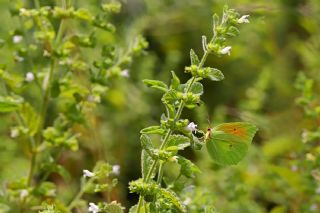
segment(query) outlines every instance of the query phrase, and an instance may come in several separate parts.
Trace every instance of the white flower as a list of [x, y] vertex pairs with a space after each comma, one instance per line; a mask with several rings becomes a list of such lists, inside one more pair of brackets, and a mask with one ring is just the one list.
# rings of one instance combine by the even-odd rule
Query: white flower
[[190, 122], [187, 127], [188, 130], [192, 132], [196, 132], [197, 130], [197, 126], [194, 122]]
[[248, 17], [250, 16], [248, 15], [244, 15], [238, 19], [238, 23], [240, 24], [245, 23], [249, 23]]
[[25, 197], [29, 195], [29, 194], [28, 190], [24, 189], [22, 190], [20, 190], [20, 199], [24, 199]]
[[19, 130], [17, 128], [13, 128], [12, 130], [11, 128], [10, 136], [11, 138], [15, 138], [19, 136]]
[[92, 177], [96, 175], [94, 173], [89, 171], [90, 170], [83, 170], [83, 177]]
[[28, 11], [24, 8], [20, 8], [19, 11], [19, 15], [21, 16], [26, 15]]
[[187, 206], [188, 205], [190, 204], [192, 200], [190, 199], [192, 198], [188, 197], [183, 201], [183, 205]]
[[225, 47], [221, 50], [220, 51], [221, 54], [226, 54], [230, 55], [230, 52], [232, 47], [230, 46], [226, 46], [228, 47]]
[[49, 52], [46, 50], [43, 51], [43, 56], [46, 57], [50, 57], [51, 56], [50, 52]]
[[118, 165], [113, 165], [112, 168], [112, 173], [116, 174], [114, 175], [119, 175], [120, 173], [120, 166]]
[[28, 72], [27, 74], [26, 72], [25, 80], [28, 82], [32, 82], [34, 79], [35, 78], [33, 73], [32, 72]]
[[312, 204], [309, 209], [309, 210], [314, 212], [317, 211], [318, 207], [317, 204]]
[[128, 69], [124, 69], [126, 70], [122, 70], [120, 74], [123, 78], [124, 77], [128, 78], [130, 76], [129, 71]]
[[320, 187], [317, 187], [316, 189], [316, 193], [319, 194], [320, 194]]
[[88, 211], [93, 213], [97, 213], [101, 211], [100, 210], [99, 208], [96, 204], [92, 203], [89, 203], [89, 206]]
[[18, 43], [22, 41], [23, 37], [20, 35], [14, 35], [12, 39], [13, 43]]
[[169, 161], [172, 162], [176, 162], [177, 164], [178, 160], [178, 156], [174, 156], [170, 158]]

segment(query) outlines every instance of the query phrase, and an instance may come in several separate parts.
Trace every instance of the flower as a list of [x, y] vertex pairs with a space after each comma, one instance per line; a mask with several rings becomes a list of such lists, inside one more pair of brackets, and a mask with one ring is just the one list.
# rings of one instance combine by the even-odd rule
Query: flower
[[88, 211], [93, 213], [97, 213], [101, 211], [100, 210], [99, 208], [96, 204], [92, 203], [89, 203], [89, 206]]
[[26, 72], [25, 80], [28, 82], [32, 82], [34, 79], [35, 78], [33, 73], [32, 72], [28, 72], [27, 74]]
[[197, 130], [197, 126], [194, 122], [190, 122], [186, 128], [190, 131], [192, 132], [196, 132]]
[[28, 190], [24, 189], [23, 189], [21, 190], [20, 191], [20, 199], [24, 199], [25, 197], [29, 195], [29, 194]]
[[230, 46], [226, 46], [228, 47], [225, 47], [221, 50], [220, 51], [221, 54], [226, 54], [230, 55], [230, 52], [232, 47]]
[[124, 69], [126, 70], [122, 70], [120, 74], [123, 78], [124, 77], [128, 78], [130, 76], [129, 71], [128, 69]]
[[11, 129], [10, 133], [10, 137], [13, 138], [15, 138], [19, 136], [19, 130], [16, 128], [12, 128], [14, 129]]
[[20, 35], [14, 35], [12, 39], [13, 43], [19, 43], [22, 41], [23, 37]]
[[119, 175], [120, 173], [120, 166], [118, 165], [113, 165], [112, 168], [112, 173], [116, 174], [114, 175]]
[[248, 19], [249, 15], [244, 15], [238, 19], [238, 23], [240, 24], [245, 23], [250, 23]]
[[83, 170], [83, 177], [92, 177], [96, 175], [94, 173], [89, 171], [90, 170]]

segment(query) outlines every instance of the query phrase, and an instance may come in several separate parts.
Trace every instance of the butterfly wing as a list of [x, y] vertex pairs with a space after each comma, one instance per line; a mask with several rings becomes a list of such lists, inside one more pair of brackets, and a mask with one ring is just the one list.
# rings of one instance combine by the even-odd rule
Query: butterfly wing
[[236, 122], [234, 123], [227, 123], [216, 126], [212, 131], [210, 138], [207, 139], [206, 143], [207, 149], [210, 155], [218, 164], [225, 165], [231, 165], [236, 164], [243, 159], [247, 152], [248, 147], [251, 143], [254, 136], [258, 128], [254, 125], [246, 122]]

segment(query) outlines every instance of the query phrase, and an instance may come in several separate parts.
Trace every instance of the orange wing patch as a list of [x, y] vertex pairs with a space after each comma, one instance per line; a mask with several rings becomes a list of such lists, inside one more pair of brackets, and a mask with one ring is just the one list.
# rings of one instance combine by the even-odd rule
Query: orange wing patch
[[247, 134], [247, 129], [241, 126], [233, 124], [225, 124], [220, 127], [219, 126], [219, 130], [226, 132], [224, 133], [235, 135], [239, 137], [244, 139], [247, 138], [248, 132]]

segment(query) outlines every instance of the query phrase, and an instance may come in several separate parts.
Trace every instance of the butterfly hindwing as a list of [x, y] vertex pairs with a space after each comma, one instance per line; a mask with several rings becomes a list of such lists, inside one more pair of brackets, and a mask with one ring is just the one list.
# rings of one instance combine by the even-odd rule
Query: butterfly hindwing
[[248, 147], [251, 143], [254, 136], [257, 130], [256, 126], [252, 124], [245, 122], [236, 122], [234, 123], [227, 123], [216, 126], [212, 131], [209, 137], [206, 142], [207, 149], [210, 155], [218, 164], [225, 165], [231, 165], [236, 164], [243, 159], [247, 152]]

